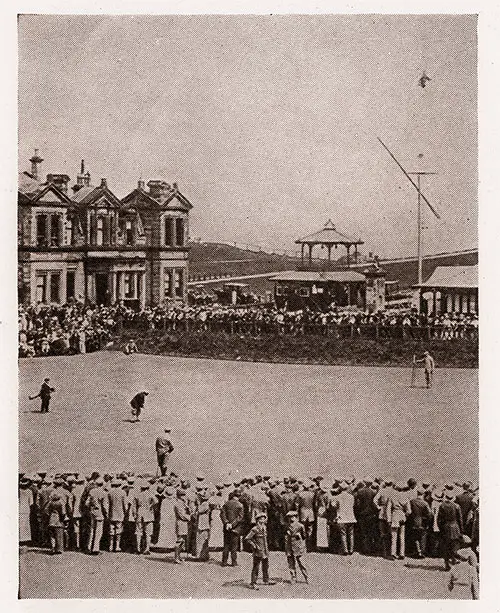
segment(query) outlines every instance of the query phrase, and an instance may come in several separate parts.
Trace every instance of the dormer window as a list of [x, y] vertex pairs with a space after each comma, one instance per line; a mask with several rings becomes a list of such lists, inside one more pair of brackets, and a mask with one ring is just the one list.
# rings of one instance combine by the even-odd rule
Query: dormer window
[[102, 246], [104, 241], [104, 220], [102, 217], [98, 217], [97, 219], [96, 234], [96, 242], [97, 246]]
[[47, 247], [48, 245], [47, 237], [48, 221], [48, 216], [45, 214], [40, 214], [36, 216], [36, 247]]
[[128, 246], [132, 246], [134, 243], [134, 237], [133, 224], [131, 220], [127, 220], [125, 224], [125, 244]]

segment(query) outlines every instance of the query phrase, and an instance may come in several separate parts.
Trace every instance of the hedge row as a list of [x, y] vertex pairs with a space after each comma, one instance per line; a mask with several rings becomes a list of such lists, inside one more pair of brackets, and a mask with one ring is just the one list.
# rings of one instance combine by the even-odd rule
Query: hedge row
[[[154, 330], [140, 333], [134, 337], [140, 353], [177, 356], [265, 362], [344, 365], [399, 366], [410, 366], [414, 354], [421, 356], [424, 350], [429, 350], [434, 357], [438, 367], [478, 368], [478, 341], [473, 339], [432, 340], [428, 341], [389, 339], [376, 340], [361, 338], [336, 339], [329, 337], [302, 335], [298, 336], [269, 334], [258, 336], [204, 332], [167, 333]], [[133, 333], [129, 330], [114, 339], [114, 349], [122, 349]]]

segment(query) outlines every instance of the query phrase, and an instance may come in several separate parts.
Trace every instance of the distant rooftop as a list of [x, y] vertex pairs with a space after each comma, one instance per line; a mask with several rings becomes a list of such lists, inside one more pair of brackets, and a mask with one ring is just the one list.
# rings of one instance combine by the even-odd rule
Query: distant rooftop
[[434, 271], [428, 280], [423, 283], [420, 287], [439, 288], [478, 288], [478, 265], [473, 266], [438, 266]]

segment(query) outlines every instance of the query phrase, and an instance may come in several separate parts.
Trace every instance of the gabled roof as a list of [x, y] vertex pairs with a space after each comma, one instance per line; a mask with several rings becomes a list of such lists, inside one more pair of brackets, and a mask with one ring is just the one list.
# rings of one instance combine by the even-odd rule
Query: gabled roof
[[81, 206], [88, 205], [92, 205], [101, 199], [106, 199], [114, 206], [120, 206], [121, 202], [108, 187], [101, 185], [96, 187], [88, 185], [83, 187], [72, 196], [73, 201]]
[[48, 193], [52, 192], [57, 200], [65, 204], [71, 204], [71, 199], [55, 185], [53, 183], [41, 182], [33, 177], [30, 173], [22, 172], [18, 176], [18, 190], [21, 202], [26, 202], [35, 203], [41, 200], [44, 200]]
[[306, 236], [295, 241], [296, 244], [306, 243], [319, 244], [359, 244], [357, 245], [365, 244], [360, 239], [356, 240], [342, 233], [338, 232], [330, 218], [321, 230]]
[[418, 287], [429, 288], [478, 288], [478, 265], [473, 266], [438, 266], [434, 271], [428, 280]]
[[280, 272], [269, 279], [273, 281], [293, 281], [316, 282], [363, 282], [366, 280], [365, 276], [361, 273], [350, 270], [342, 270], [340, 271], [328, 271], [324, 272], [320, 271], [286, 271]]
[[42, 183], [37, 179], [34, 178], [30, 173], [26, 172], [18, 172], [18, 191], [29, 198], [35, 197], [37, 193], [41, 191], [42, 187]]
[[151, 208], [157, 208], [175, 210], [189, 211], [193, 206], [185, 196], [176, 188], [170, 190], [160, 198], [157, 199], [152, 197], [149, 192], [141, 188], [137, 187], [128, 194], [122, 200], [122, 206], [128, 206], [142, 208], [142, 207]]

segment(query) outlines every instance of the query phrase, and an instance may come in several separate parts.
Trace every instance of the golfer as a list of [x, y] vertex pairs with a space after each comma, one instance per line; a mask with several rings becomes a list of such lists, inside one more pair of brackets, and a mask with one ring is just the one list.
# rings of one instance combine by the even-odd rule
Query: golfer
[[50, 380], [49, 378], [45, 378], [41, 386], [41, 388], [38, 394], [34, 396], [29, 396], [29, 400], [33, 400], [37, 398], [41, 398], [41, 413], [48, 413], [50, 404], [51, 394], [56, 390], [49, 385]]
[[428, 351], [425, 351], [423, 358], [416, 360], [416, 363], [424, 363], [424, 369], [426, 384], [426, 388], [431, 388], [433, 380], [433, 376], [435, 365], [434, 359]]
[[149, 392], [143, 391], [138, 393], [134, 396], [130, 402], [132, 409], [132, 416], [136, 418], [135, 421], [138, 422], [140, 421], [140, 415], [145, 403], [145, 397], [149, 395]]

